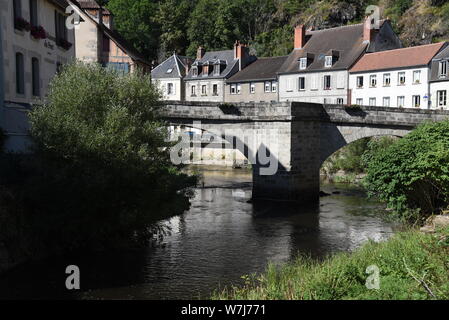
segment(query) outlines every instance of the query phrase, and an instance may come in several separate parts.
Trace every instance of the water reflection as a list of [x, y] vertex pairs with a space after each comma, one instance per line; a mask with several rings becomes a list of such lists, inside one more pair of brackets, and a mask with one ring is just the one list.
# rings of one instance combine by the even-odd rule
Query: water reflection
[[[115, 299], [142, 299], [207, 298], [214, 289], [233, 283], [240, 283], [240, 275], [263, 271], [268, 262], [282, 263], [291, 259], [299, 253], [306, 253], [318, 258], [334, 252], [353, 250], [369, 239], [380, 241], [388, 238], [393, 232], [393, 226], [381, 220], [375, 213], [383, 209], [378, 203], [367, 201], [362, 191], [334, 185], [323, 185], [323, 190], [329, 193], [336, 192], [340, 193], [321, 199], [320, 205], [293, 208], [278, 204], [262, 203], [253, 204], [248, 202], [251, 197], [251, 174], [242, 170], [207, 171], [203, 173], [202, 187], [198, 189], [190, 210], [184, 214], [167, 222], [172, 227], [172, 234], [166, 237], [162, 246], [137, 252], [113, 253], [91, 256], [81, 256], [49, 260], [21, 267], [0, 278], [0, 297], [48, 297], [94, 299], [110, 298]], [[75, 295], [69, 295], [64, 289], [64, 269], [69, 264], [78, 264], [81, 270], [83, 291]], [[30, 273], [35, 275], [24, 279]]]

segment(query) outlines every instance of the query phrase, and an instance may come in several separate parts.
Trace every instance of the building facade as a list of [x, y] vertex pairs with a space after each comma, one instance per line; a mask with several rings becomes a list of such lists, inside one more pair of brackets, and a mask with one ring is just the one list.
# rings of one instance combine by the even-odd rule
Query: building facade
[[233, 103], [244, 102], [279, 102], [278, 79], [277, 73], [288, 56], [282, 56], [284, 57], [260, 58], [242, 70], [238, 72], [226, 81], [225, 98], [225, 102]]
[[151, 64], [129, 43], [114, 29], [113, 14], [106, 9], [101, 7], [96, 1], [90, 0], [78, 0], [77, 2], [69, 0], [80, 17], [80, 23], [75, 27], [76, 49], [76, 58], [86, 62], [95, 62], [124, 73], [133, 72], [137, 67], [147, 72], [151, 71]]
[[198, 47], [196, 60], [193, 63], [185, 79], [186, 101], [200, 101], [223, 102], [225, 101], [226, 80], [255, 60], [255, 57], [250, 55], [248, 47], [236, 41], [233, 50], [206, 52], [203, 47]]
[[175, 53], [151, 71], [152, 82], [158, 86], [164, 100], [175, 101], [185, 101], [185, 86], [184, 79], [193, 61], [193, 59], [184, 56], [180, 56]]
[[29, 126], [26, 113], [34, 104], [42, 102], [45, 98], [50, 80], [57, 72], [61, 65], [70, 61], [75, 57], [75, 39], [74, 30], [67, 30], [65, 22], [67, 18], [66, 9], [69, 4], [64, 0], [0, 0], [0, 30], [2, 41], [2, 49], [3, 57], [1, 61], [3, 70], [3, 80], [0, 81], [4, 95], [2, 110], [2, 126], [8, 136], [5, 148], [14, 151], [25, 151], [29, 142], [28, 137]]
[[430, 75], [430, 64], [433, 58], [440, 50], [447, 45], [444, 43], [433, 44], [399, 49], [382, 52], [365, 54], [350, 70], [350, 86], [352, 94], [352, 104], [363, 105], [408, 108], [422, 108], [426, 109], [431, 107], [430, 89], [429, 85]]
[[447, 47], [434, 57], [431, 63], [430, 88], [431, 106], [434, 108], [441, 108], [445, 109], [449, 107], [448, 95], [449, 93], [449, 47]]
[[295, 27], [294, 49], [279, 70], [279, 101], [297, 101], [334, 104], [350, 104], [349, 77], [349, 68], [366, 52], [375, 52], [394, 49], [402, 47], [400, 40], [394, 32], [388, 20], [382, 20], [377, 24], [368, 17], [364, 23], [322, 30], [316, 30], [310, 29], [306, 31], [304, 26]]

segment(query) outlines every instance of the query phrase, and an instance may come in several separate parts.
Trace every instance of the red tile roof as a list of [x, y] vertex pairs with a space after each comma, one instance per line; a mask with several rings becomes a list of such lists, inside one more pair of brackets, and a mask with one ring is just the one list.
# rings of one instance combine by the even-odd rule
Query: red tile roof
[[446, 44], [444, 41], [440, 43], [433, 44], [411, 47], [391, 50], [387, 51], [365, 54], [350, 70], [350, 72], [359, 72], [377, 70], [381, 70], [399, 68], [428, 65], [432, 59]]

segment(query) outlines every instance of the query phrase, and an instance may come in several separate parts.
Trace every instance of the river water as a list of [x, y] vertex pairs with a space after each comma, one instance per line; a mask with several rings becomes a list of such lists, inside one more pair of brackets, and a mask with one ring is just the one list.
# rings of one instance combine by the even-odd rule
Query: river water
[[[382, 220], [378, 214], [384, 210], [381, 204], [367, 199], [363, 191], [353, 186], [330, 184], [322, 184], [322, 190], [332, 195], [321, 199], [319, 204], [294, 208], [273, 204], [251, 204], [251, 174], [244, 170], [213, 169], [201, 169], [202, 181], [189, 211], [164, 223], [172, 229], [160, 244], [148, 249], [128, 252], [119, 252], [55, 258], [23, 265], [0, 277], [0, 298], [16, 298], [111, 299], [185, 299], [208, 298], [213, 291], [224, 286], [241, 283], [241, 275], [264, 271], [268, 263], [285, 263], [300, 253], [320, 258], [335, 252], [354, 250], [368, 240], [382, 241], [387, 239], [395, 232], [396, 226]], [[69, 265], [78, 265], [81, 273], [81, 290], [74, 292], [65, 290], [65, 268]]]

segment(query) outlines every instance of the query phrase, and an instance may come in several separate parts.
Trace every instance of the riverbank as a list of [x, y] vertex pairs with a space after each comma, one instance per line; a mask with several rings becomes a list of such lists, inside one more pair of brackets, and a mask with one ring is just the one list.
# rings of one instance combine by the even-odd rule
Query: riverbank
[[[321, 261], [316, 261], [306, 257], [300, 257], [293, 262], [280, 267], [270, 265], [266, 271], [260, 275], [246, 276], [244, 285], [240, 287], [233, 287], [214, 294], [212, 299], [263, 300], [350, 300], [354, 299], [373, 300], [385, 300], [408, 299], [416, 300], [427, 299], [449, 299], [449, 228], [444, 228], [433, 234], [424, 234], [415, 230], [398, 233], [389, 240], [381, 243], [369, 242], [352, 253], [343, 253], [337, 254]], [[368, 266], [372, 271], [379, 270], [379, 289], [368, 289], [366, 285], [368, 277], [375, 274], [366, 274]]]

